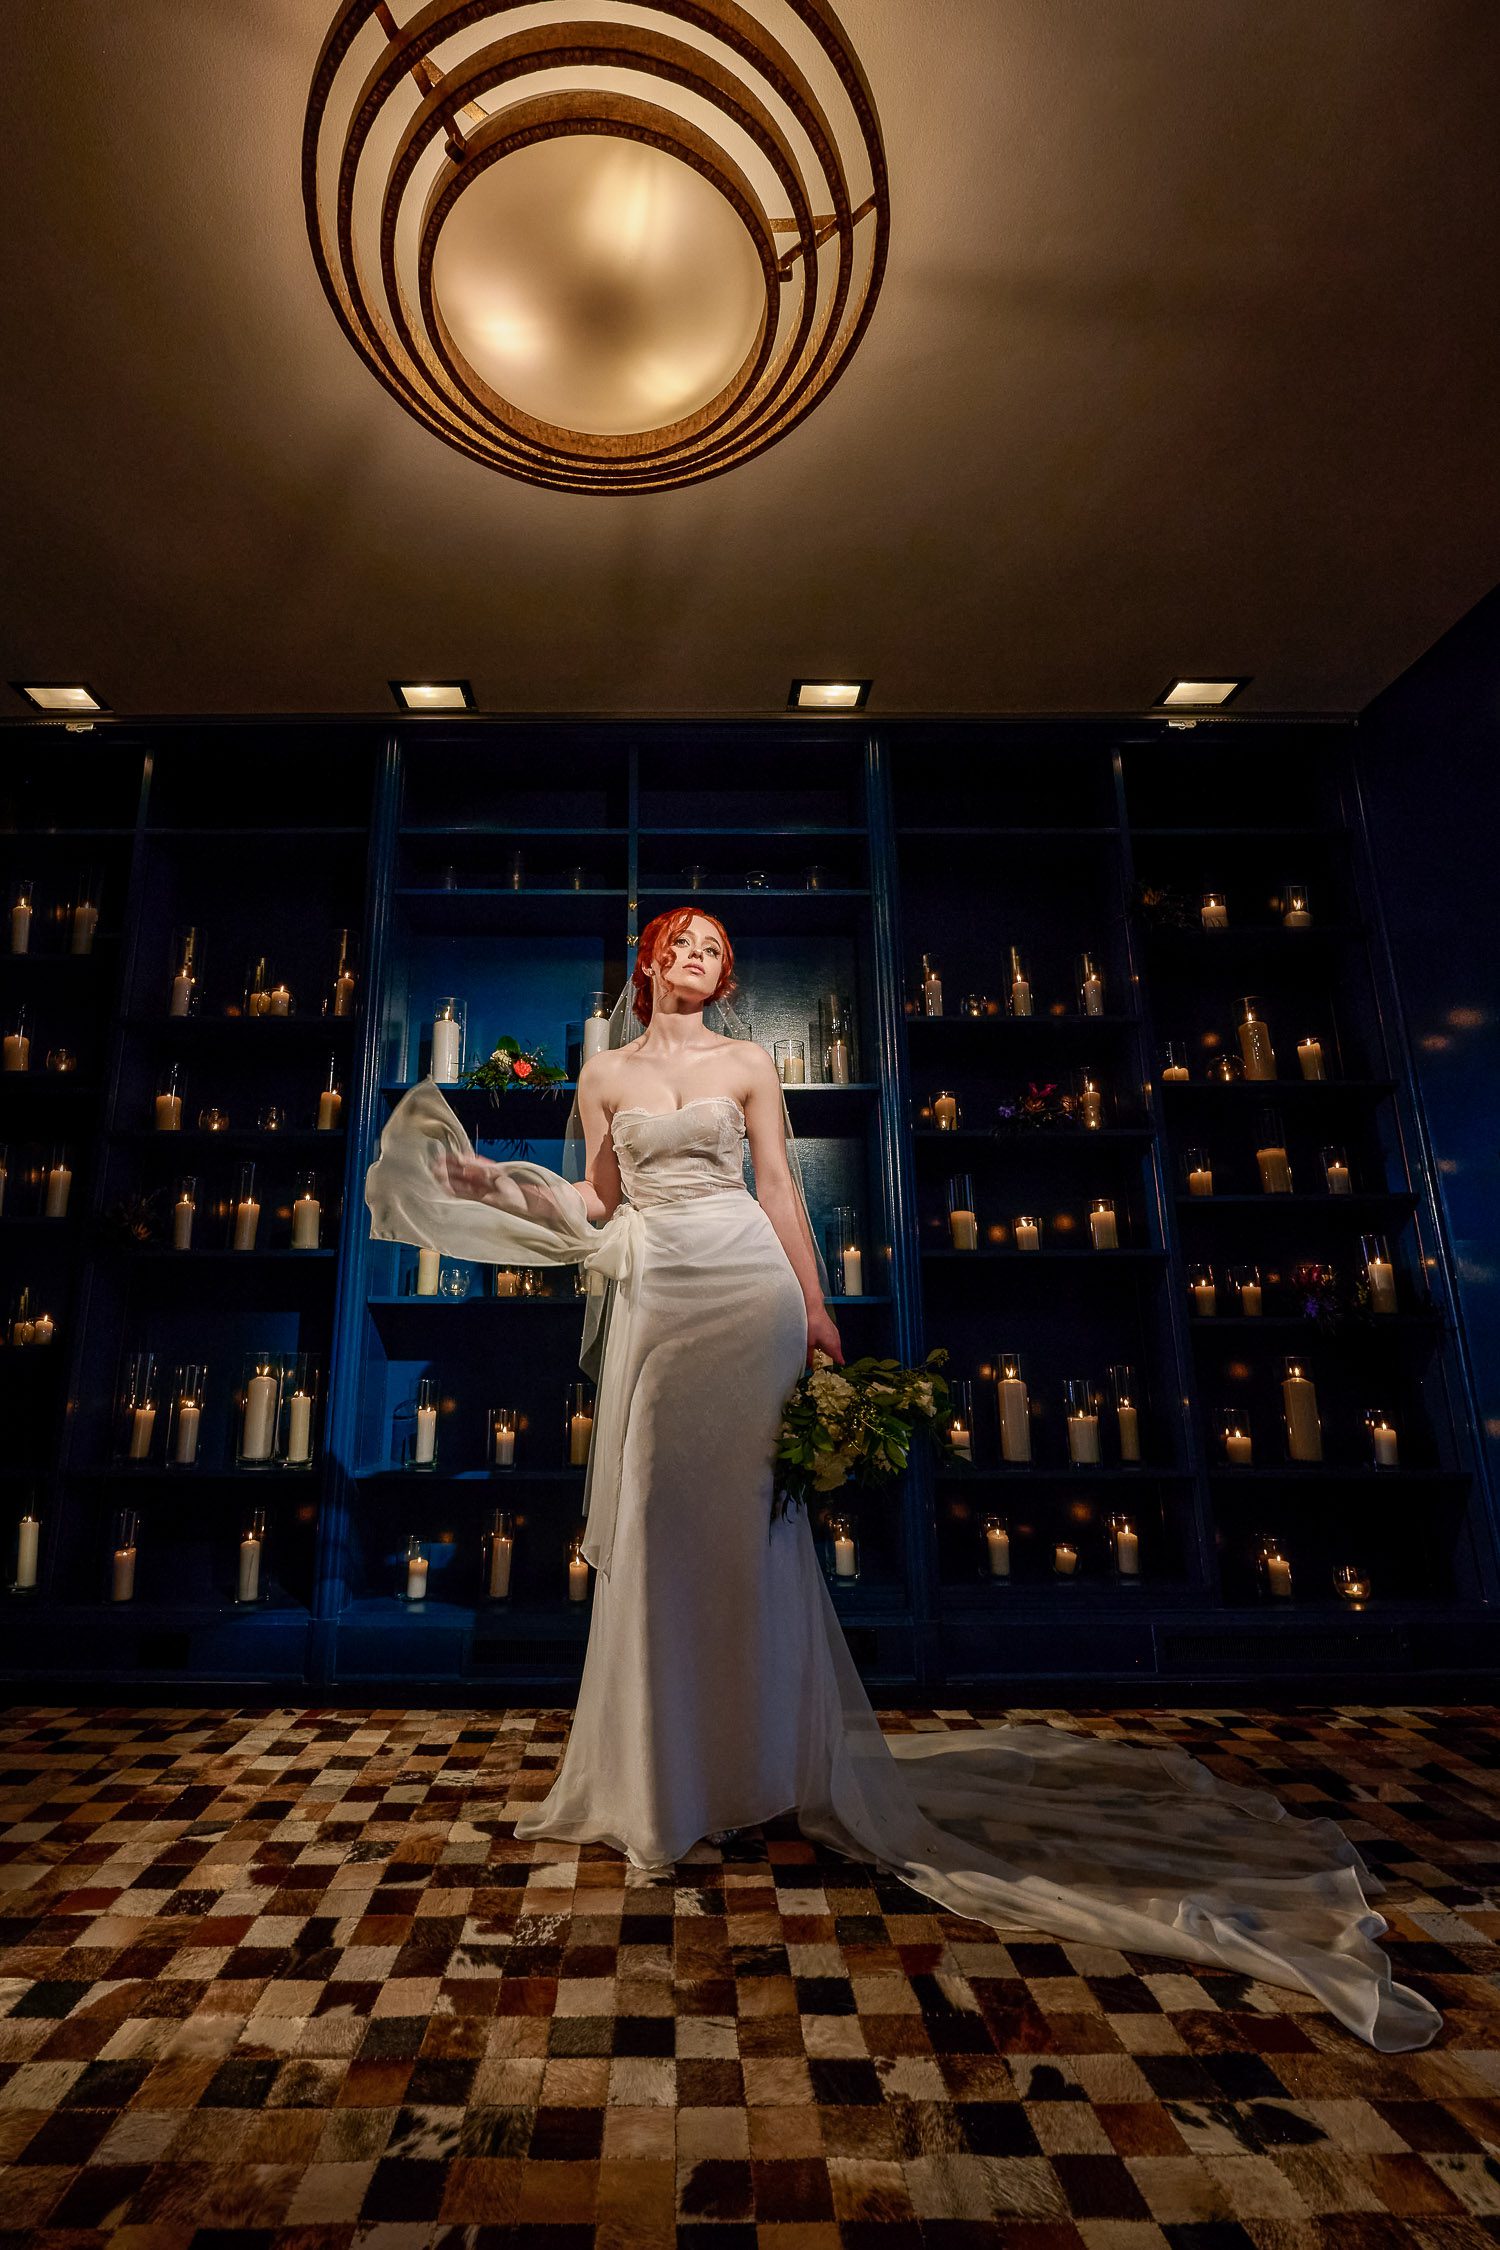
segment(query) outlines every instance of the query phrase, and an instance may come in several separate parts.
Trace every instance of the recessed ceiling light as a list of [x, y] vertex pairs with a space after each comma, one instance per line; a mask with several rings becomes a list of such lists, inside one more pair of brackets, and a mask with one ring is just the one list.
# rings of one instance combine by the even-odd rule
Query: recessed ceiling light
[[107, 708], [85, 685], [73, 684], [11, 682], [12, 686], [38, 709], [51, 713], [82, 714], [104, 712]]
[[795, 680], [792, 684], [789, 708], [800, 709], [848, 711], [864, 708], [873, 682], [867, 679], [862, 681]]
[[1247, 678], [1231, 679], [1177, 679], [1157, 701], [1161, 707], [1223, 707], [1249, 683]]
[[466, 680], [437, 682], [416, 682], [392, 681], [390, 685], [398, 703], [404, 709], [421, 712], [467, 710], [475, 709], [472, 687]]

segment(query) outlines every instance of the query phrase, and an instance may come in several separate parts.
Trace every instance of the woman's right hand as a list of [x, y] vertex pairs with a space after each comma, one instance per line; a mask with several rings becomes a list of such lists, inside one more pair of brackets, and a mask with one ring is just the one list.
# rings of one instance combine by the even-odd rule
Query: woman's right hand
[[443, 1147], [438, 1151], [434, 1169], [439, 1185], [452, 1195], [475, 1201], [484, 1200], [495, 1167], [490, 1161], [479, 1156], [465, 1157]]

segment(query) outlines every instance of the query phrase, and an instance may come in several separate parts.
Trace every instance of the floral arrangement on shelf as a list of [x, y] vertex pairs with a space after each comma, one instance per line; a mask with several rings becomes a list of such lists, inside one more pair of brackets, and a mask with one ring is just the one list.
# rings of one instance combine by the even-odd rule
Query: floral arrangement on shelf
[[840, 1369], [822, 1349], [814, 1348], [813, 1363], [785, 1402], [775, 1455], [776, 1481], [771, 1513], [773, 1522], [849, 1481], [875, 1489], [905, 1469], [915, 1437], [927, 1437], [945, 1457], [954, 1453], [945, 1428], [950, 1409], [950, 1387], [938, 1371], [949, 1356], [941, 1346], [931, 1351], [921, 1366], [909, 1369], [893, 1359], [860, 1358]]
[[1143, 920], [1150, 928], [1185, 929], [1201, 926], [1201, 897], [1175, 886], [1139, 883], [1135, 890], [1135, 903]]
[[1074, 1096], [1055, 1082], [1044, 1083], [1029, 1082], [1023, 1094], [997, 1102], [995, 1132], [1002, 1133], [1050, 1129], [1076, 1123], [1077, 1104]]
[[[1288, 1278], [1301, 1317], [1328, 1326], [1336, 1326], [1343, 1315], [1338, 1272], [1331, 1264], [1318, 1261], [1302, 1261], [1292, 1266]], [[1363, 1309], [1356, 1300], [1355, 1310]]]
[[510, 1091], [542, 1091], [568, 1081], [565, 1068], [549, 1060], [544, 1048], [523, 1048], [513, 1036], [506, 1034], [498, 1038], [488, 1058], [465, 1073], [462, 1082], [466, 1086], [488, 1090], [494, 1097]]

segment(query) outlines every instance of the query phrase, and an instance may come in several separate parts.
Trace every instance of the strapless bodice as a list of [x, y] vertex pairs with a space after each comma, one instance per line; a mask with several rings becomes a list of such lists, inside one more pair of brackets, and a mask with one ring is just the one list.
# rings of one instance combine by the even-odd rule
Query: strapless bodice
[[748, 1192], [744, 1176], [743, 1144], [746, 1135], [742, 1108], [735, 1097], [716, 1095], [692, 1100], [675, 1111], [657, 1112], [628, 1106], [615, 1111], [610, 1126], [623, 1189], [632, 1204], [642, 1210], [736, 1189]]

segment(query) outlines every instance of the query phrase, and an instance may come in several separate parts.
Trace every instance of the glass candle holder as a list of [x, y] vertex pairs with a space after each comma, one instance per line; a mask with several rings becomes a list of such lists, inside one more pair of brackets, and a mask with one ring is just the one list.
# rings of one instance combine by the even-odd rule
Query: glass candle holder
[[961, 1106], [957, 1095], [954, 1091], [943, 1089], [931, 1095], [930, 1106], [933, 1128], [938, 1131], [958, 1131], [961, 1125]]
[[1079, 1571], [1079, 1553], [1076, 1543], [1069, 1538], [1054, 1542], [1052, 1562], [1053, 1575], [1056, 1580], [1070, 1583], [1076, 1581]]
[[592, 989], [583, 994], [582, 1037], [582, 1058], [585, 1062], [608, 1048], [610, 1006], [606, 990]]
[[1373, 1589], [1370, 1574], [1361, 1563], [1344, 1562], [1334, 1565], [1331, 1575], [1334, 1593], [1343, 1601], [1357, 1608], [1371, 1598]]
[[262, 1570], [266, 1532], [266, 1511], [258, 1508], [252, 1511], [240, 1538], [237, 1557], [236, 1590], [236, 1604], [242, 1606], [257, 1604], [265, 1599], [262, 1590]]
[[1034, 1013], [1032, 985], [1019, 949], [1013, 945], [1009, 949], [1009, 979], [1007, 999], [1008, 1013], [1014, 1017], [1029, 1017]]
[[258, 1019], [268, 1016], [271, 1011], [271, 990], [273, 981], [265, 955], [253, 958], [247, 965], [243, 996], [243, 1009], [246, 1017]]
[[1160, 1075], [1163, 1083], [1179, 1083], [1189, 1081], [1191, 1076], [1186, 1047], [1182, 1041], [1166, 1041]]
[[1064, 1396], [1069, 1463], [1073, 1467], [1099, 1466], [1101, 1461], [1099, 1429], [1098, 1396], [1092, 1383], [1087, 1378], [1076, 1378], [1065, 1381]]
[[1187, 1193], [1193, 1197], [1210, 1197], [1214, 1191], [1212, 1162], [1208, 1152], [1200, 1146], [1191, 1146], [1184, 1150], [1183, 1164]]
[[197, 1122], [199, 1130], [206, 1132], [227, 1132], [231, 1123], [228, 1111], [219, 1105], [206, 1105], [198, 1111]]
[[1029, 1396], [1019, 1354], [1012, 1351], [1000, 1351], [996, 1356], [997, 1409], [1002, 1460], [1010, 1464], [1028, 1463], [1032, 1459]]
[[296, 1193], [292, 1204], [290, 1246], [293, 1250], [313, 1250], [320, 1247], [322, 1207], [318, 1192], [316, 1172], [305, 1169], [296, 1175]]
[[857, 1580], [860, 1574], [859, 1546], [853, 1519], [846, 1514], [837, 1513], [830, 1516], [827, 1523], [827, 1551], [829, 1572], [836, 1582], [849, 1583]]
[[594, 1424], [594, 1399], [591, 1386], [583, 1380], [575, 1380], [567, 1386], [564, 1405], [564, 1438], [567, 1463], [573, 1467], [584, 1467], [588, 1462]]
[[429, 1573], [429, 1561], [423, 1551], [421, 1538], [413, 1532], [408, 1538], [402, 1565], [402, 1580], [399, 1597], [410, 1603], [425, 1602], [428, 1593]]
[[1090, 1131], [1102, 1130], [1105, 1123], [1105, 1102], [1102, 1083], [1096, 1070], [1089, 1066], [1075, 1072], [1074, 1083], [1076, 1114], [1083, 1129]]
[[837, 993], [825, 995], [821, 1003], [824, 1029], [824, 1075], [826, 1083], [838, 1086], [851, 1084], [854, 1074], [852, 1006], [846, 996]]
[[1398, 1433], [1393, 1417], [1383, 1408], [1373, 1407], [1366, 1410], [1364, 1420], [1370, 1439], [1372, 1464], [1378, 1470], [1395, 1469], [1399, 1467], [1399, 1448]]
[[256, 1129], [263, 1133], [272, 1133], [284, 1130], [286, 1121], [285, 1111], [281, 1105], [273, 1102], [262, 1104], [256, 1112]]
[[1257, 1133], [1256, 1159], [1261, 1189], [1266, 1194], [1289, 1194], [1293, 1192], [1293, 1181], [1284, 1128], [1279, 1110], [1269, 1107], [1261, 1109]]
[[753, 867], [745, 870], [744, 885], [747, 890], [765, 890], [771, 887], [769, 870], [762, 867]]
[[92, 954], [100, 916], [101, 878], [98, 870], [90, 869], [79, 873], [75, 879], [69, 911], [69, 953], [75, 957]]
[[1312, 920], [1308, 890], [1305, 884], [1289, 881], [1284, 885], [1282, 920], [1286, 928], [1303, 928], [1311, 926]]
[[679, 879], [689, 892], [697, 892], [708, 887], [710, 878], [710, 869], [705, 863], [688, 863], [679, 870]]
[[1353, 1191], [1351, 1170], [1345, 1148], [1338, 1144], [1329, 1144], [1321, 1149], [1320, 1156], [1324, 1169], [1327, 1192], [1331, 1195], [1349, 1196]]
[[471, 1270], [468, 1264], [460, 1260], [444, 1260], [439, 1275], [439, 1296], [450, 1302], [462, 1301], [468, 1296], [472, 1279]]
[[13, 955], [24, 955], [30, 952], [31, 932], [35, 909], [35, 885], [32, 877], [18, 878], [12, 887], [12, 901], [10, 913], [10, 950]]
[[863, 1255], [858, 1235], [856, 1210], [852, 1206], [839, 1205], [832, 1208], [825, 1230], [825, 1257], [835, 1294], [842, 1296], [858, 1296], [863, 1294]]
[[117, 1447], [118, 1457], [130, 1467], [152, 1466], [158, 1453], [157, 1428], [160, 1373], [155, 1353], [143, 1350], [129, 1354], [125, 1362], [120, 1394]]
[[1293, 1462], [1316, 1463], [1323, 1459], [1321, 1427], [1315, 1386], [1300, 1356], [1292, 1355], [1283, 1361], [1282, 1395], [1288, 1459]]
[[274, 1018], [287, 1018], [295, 1014], [295, 1001], [292, 991], [284, 980], [278, 978], [271, 986], [268, 996], [267, 1013]]
[[937, 965], [929, 954], [921, 955], [919, 978], [923, 1015], [939, 1018], [943, 1013], [943, 988], [941, 975]]
[[1203, 929], [1223, 929], [1229, 926], [1229, 915], [1225, 893], [1210, 889], [1202, 894], [1200, 905], [1200, 922]]
[[1323, 1082], [1327, 1076], [1323, 1043], [1317, 1035], [1309, 1033], [1299, 1038], [1297, 1045], [1297, 1055], [1302, 1078], [1306, 1081]]
[[970, 992], [965, 995], [961, 1005], [961, 1015], [968, 1020], [980, 1020], [989, 1016], [993, 1011], [992, 1005], [987, 995], [982, 992]]
[[489, 1466], [493, 1472], [508, 1471], [515, 1467], [519, 1422], [518, 1409], [512, 1406], [499, 1406], [489, 1409], [487, 1417]]
[[1263, 1288], [1258, 1265], [1233, 1265], [1229, 1272], [1230, 1285], [1239, 1315], [1246, 1318], [1258, 1318], [1263, 1316]]
[[335, 932], [333, 971], [328, 995], [323, 1004], [323, 1014], [337, 1018], [349, 1017], [354, 1013], [357, 982], [355, 959], [350, 930], [343, 926]]
[[1043, 1222], [1039, 1216], [1031, 1214], [1019, 1214], [1013, 1222], [1013, 1244], [1016, 1252], [1027, 1253], [1039, 1251], [1042, 1247], [1043, 1233]]
[[32, 1289], [24, 1284], [14, 1295], [7, 1325], [8, 1340], [12, 1346], [18, 1348], [31, 1345], [34, 1337], [35, 1315]]
[[544, 1270], [536, 1267], [525, 1267], [520, 1270], [520, 1293], [523, 1298], [535, 1298], [544, 1297], [549, 1293]]
[[321, 1132], [332, 1132], [340, 1129], [343, 1121], [344, 1098], [339, 1073], [337, 1055], [330, 1054], [322, 1087], [319, 1093], [315, 1118], [315, 1129]]
[[409, 1443], [409, 1465], [414, 1471], [426, 1473], [435, 1470], [437, 1462], [438, 1421], [439, 1404], [437, 1379], [424, 1377], [418, 1380], [412, 1407], [412, 1425]]
[[0, 1050], [0, 1062], [7, 1073], [21, 1073], [29, 1070], [31, 1043], [28, 1009], [23, 1002], [17, 1006], [10, 1020], [12, 1028], [6, 1032]]
[[1247, 995], [1239, 1001], [1236, 1029], [1245, 1078], [1252, 1081], [1271, 1081], [1277, 1076], [1274, 1048], [1270, 1031], [1257, 996]]
[[567, 1552], [567, 1593], [569, 1602], [581, 1604], [587, 1601], [592, 1589], [592, 1569], [583, 1551], [585, 1531], [581, 1528], [570, 1540]]
[[810, 863], [801, 868], [801, 879], [804, 889], [811, 891], [819, 891], [829, 888], [832, 880], [830, 869], [821, 863]]
[[153, 1107], [153, 1121], [156, 1131], [181, 1130], [183, 1102], [181, 1066], [173, 1061], [158, 1078]]
[[972, 1463], [974, 1422], [972, 1381], [968, 1378], [958, 1378], [949, 1382], [951, 1409], [947, 1427], [947, 1436], [954, 1455], [961, 1460]]
[[1364, 1284], [1371, 1313], [1383, 1317], [1395, 1315], [1399, 1310], [1394, 1269], [1386, 1239], [1380, 1235], [1366, 1235], [1360, 1237], [1360, 1252], [1363, 1264]]
[[117, 1603], [129, 1602], [134, 1598], [135, 1590], [139, 1518], [138, 1511], [127, 1508], [118, 1512], [114, 1518], [109, 1581], [111, 1601]]
[[521, 1293], [521, 1275], [519, 1269], [511, 1267], [499, 1267], [491, 1270], [491, 1295], [496, 1298], [518, 1298]]
[[73, 1169], [68, 1148], [62, 1144], [53, 1144], [44, 1167], [41, 1183], [41, 1216], [50, 1220], [64, 1219], [67, 1215], [73, 1178]]
[[38, 1583], [41, 1527], [40, 1518], [34, 1506], [29, 1504], [18, 1521], [17, 1532], [15, 1573], [10, 1587], [13, 1593], [35, 1592]]
[[1253, 1466], [1253, 1440], [1248, 1418], [1243, 1408], [1236, 1406], [1223, 1408], [1220, 1415], [1221, 1445], [1226, 1466], [1233, 1468], [1247, 1468]]
[[1120, 1248], [1115, 1200], [1107, 1197], [1095, 1197], [1090, 1204], [1089, 1225], [1092, 1248], [1097, 1251], [1115, 1250]]
[[275, 1464], [281, 1381], [280, 1355], [264, 1351], [247, 1354], [241, 1380], [236, 1445], [236, 1467], [248, 1470], [266, 1470]]
[[457, 1081], [463, 1070], [466, 1027], [466, 1002], [456, 996], [445, 996], [437, 1001], [431, 1028], [429, 1074], [436, 1082], [449, 1083]]
[[312, 1354], [300, 1352], [281, 1357], [278, 1409], [278, 1457], [287, 1470], [309, 1470], [314, 1466], [317, 1437], [321, 1369], [319, 1360]]
[[194, 925], [174, 931], [169, 961], [168, 1014], [172, 1017], [187, 1017], [199, 1014], [201, 997], [202, 957], [201, 931]]
[[1105, 1011], [1105, 985], [1103, 975], [1093, 954], [1085, 951], [1076, 958], [1075, 975], [1079, 1013], [1088, 1017], [1102, 1016]]
[[1257, 1539], [1255, 1556], [1257, 1579], [1262, 1598], [1271, 1601], [1291, 1600], [1293, 1592], [1293, 1577], [1291, 1565], [1278, 1538], [1270, 1534], [1261, 1534]]
[[972, 1174], [949, 1176], [946, 1188], [946, 1198], [951, 1248], [969, 1253], [978, 1249], [978, 1224]]
[[1007, 1520], [999, 1514], [990, 1513], [983, 1518], [980, 1525], [979, 1569], [982, 1576], [1009, 1585], [1012, 1573], [1011, 1541]]
[[237, 1252], [248, 1252], [256, 1249], [261, 1206], [256, 1184], [256, 1164], [248, 1160], [238, 1167], [235, 1193], [231, 1201], [229, 1215], [229, 1248]]
[[174, 1368], [168, 1387], [167, 1430], [165, 1452], [166, 1465], [173, 1470], [196, 1468], [199, 1462], [206, 1388], [207, 1368], [203, 1362], [182, 1363]]
[[1211, 1318], [1217, 1316], [1217, 1283], [1212, 1265], [1195, 1264], [1188, 1267], [1189, 1298], [1193, 1312], [1198, 1318]]
[[806, 1083], [806, 1043], [803, 1039], [791, 1037], [775, 1040], [773, 1050], [778, 1076], [784, 1085]]
[[1245, 1066], [1239, 1053], [1225, 1049], [1213, 1057], [1205, 1068], [1205, 1078], [1208, 1083], [1237, 1084], [1246, 1078]]
[[1140, 1539], [1134, 1520], [1126, 1514], [1117, 1513], [1110, 1516], [1108, 1524], [1111, 1546], [1111, 1557], [1114, 1573], [1118, 1581], [1125, 1585], [1134, 1585], [1140, 1582]]
[[504, 1602], [510, 1598], [514, 1543], [514, 1526], [512, 1516], [505, 1510], [495, 1510], [483, 1541], [483, 1580], [486, 1599], [493, 1603]]
[[1110, 1388], [1115, 1412], [1119, 1457], [1122, 1465], [1137, 1465], [1142, 1459], [1139, 1401], [1134, 1367], [1125, 1363], [1116, 1363], [1109, 1370]]

